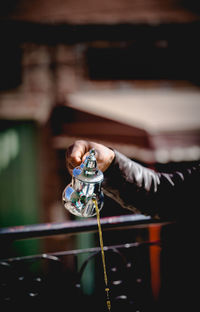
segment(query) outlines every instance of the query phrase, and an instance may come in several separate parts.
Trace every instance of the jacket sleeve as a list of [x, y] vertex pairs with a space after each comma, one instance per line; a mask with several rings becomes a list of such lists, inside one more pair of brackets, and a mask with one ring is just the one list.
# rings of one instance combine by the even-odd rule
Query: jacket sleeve
[[157, 172], [141, 165], [115, 150], [115, 159], [111, 165], [104, 174], [105, 178], [103, 183], [104, 193], [119, 203], [124, 208], [130, 209], [134, 212], [152, 216], [156, 218], [173, 219], [177, 219], [182, 215], [187, 216], [188, 206], [191, 202], [196, 200], [195, 197], [198, 192], [198, 187], [200, 180], [200, 165], [190, 167], [181, 171], [176, 171], [172, 173]]

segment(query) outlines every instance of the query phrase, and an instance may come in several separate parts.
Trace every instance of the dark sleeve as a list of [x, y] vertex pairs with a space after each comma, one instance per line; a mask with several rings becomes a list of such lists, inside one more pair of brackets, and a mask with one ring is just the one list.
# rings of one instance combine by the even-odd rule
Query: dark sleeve
[[176, 220], [183, 216], [187, 218], [189, 209], [194, 209], [193, 205], [197, 199], [198, 187], [200, 180], [200, 168], [199, 164], [190, 168], [185, 169], [181, 171], [176, 171], [172, 173], [156, 172], [154, 170], [147, 168], [128, 158], [124, 155], [115, 150], [115, 158], [112, 164], [104, 174], [105, 178], [103, 183], [103, 187], [105, 194], [117, 201], [122, 207], [130, 209], [135, 212], [141, 213], [155, 217], [166, 219], [174, 219]]

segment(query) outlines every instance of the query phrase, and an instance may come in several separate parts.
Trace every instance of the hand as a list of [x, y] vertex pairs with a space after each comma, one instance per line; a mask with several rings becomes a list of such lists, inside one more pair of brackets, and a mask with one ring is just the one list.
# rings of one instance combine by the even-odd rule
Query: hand
[[66, 152], [66, 162], [69, 173], [72, 174], [72, 170], [83, 162], [91, 149], [94, 148], [96, 153], [95, 154], [99, 170], [103, 172], [109, 167], [113, 160], [115, 156], [114, 152], [110, 149], [104, 145], [93, 142], [81, 140], [77, 140], [74, 144], [69, 147]]

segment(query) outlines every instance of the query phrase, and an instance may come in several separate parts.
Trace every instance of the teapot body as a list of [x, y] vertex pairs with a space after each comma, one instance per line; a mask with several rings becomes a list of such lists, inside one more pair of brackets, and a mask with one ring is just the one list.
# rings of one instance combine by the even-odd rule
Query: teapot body
[[99, 211], [102, 209], [104, 201], [104, 196], [101, 188], [101, 184], [103, 180], [103, 173], [99, 170], [97, 168], [96, 160], [94, 156], [94, 151], [92, 150], [84, 163], [74, 169], [71, 183], [64, 189], [62, 198], [64, 206], [68, 211], [77, 216], [82, 217], [93, 217], [96, 213], [96, 209], [95, 205], [94, 200], [96, 200]]

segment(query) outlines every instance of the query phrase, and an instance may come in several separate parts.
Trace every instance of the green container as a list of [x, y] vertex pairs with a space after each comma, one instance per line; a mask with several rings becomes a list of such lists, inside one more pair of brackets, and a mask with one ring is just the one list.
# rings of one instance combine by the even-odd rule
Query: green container
[[[38, 167], [38, 131], [37, 126], [34, 122], [28, 121], [19, 122], [5, 121], [1, 121], [0, 134], [0, 227], [18, 226], [39, 223], [39, 179], [37, 167]], [[18, 255], [25, 255], [37, 253], [39, 249], [39, 241], [34, 239], [35, 240], [25, 240], [17, 242], [12, 246], [14, 252]]]

